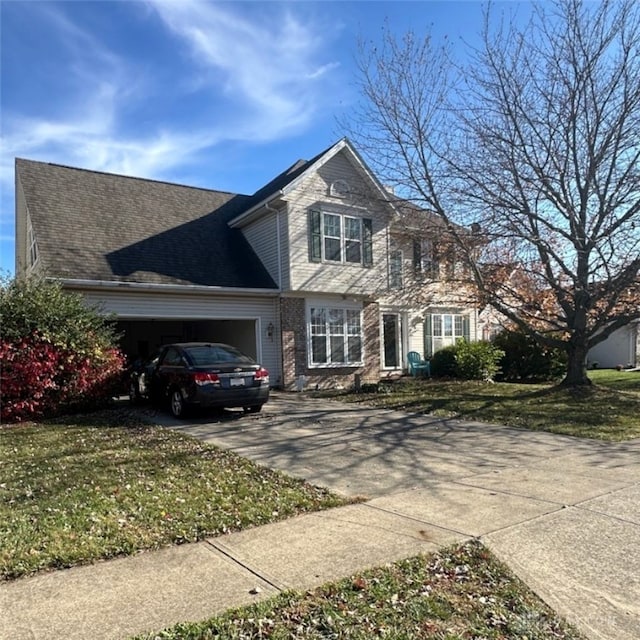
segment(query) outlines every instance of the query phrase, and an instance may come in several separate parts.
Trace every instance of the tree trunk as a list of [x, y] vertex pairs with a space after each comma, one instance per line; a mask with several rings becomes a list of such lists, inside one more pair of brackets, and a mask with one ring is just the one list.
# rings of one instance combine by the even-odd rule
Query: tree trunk
[[579, 341], [578, 344], [574, 341], [569, 343], [567, 351], [568, 357], [567, 372], [560, 386], [568, 387], [585, 386], [593, 385], [587, 374], [587, 369], [586, 362], [588, 350], [587, 351], [586, 341]]

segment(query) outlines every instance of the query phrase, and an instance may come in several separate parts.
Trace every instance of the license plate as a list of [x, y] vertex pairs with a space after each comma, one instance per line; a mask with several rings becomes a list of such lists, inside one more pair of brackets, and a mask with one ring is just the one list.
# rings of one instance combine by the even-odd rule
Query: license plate
[[231, 387], [245, 386], [245, 382], [244, 378], [230, 378], [229, 381]]

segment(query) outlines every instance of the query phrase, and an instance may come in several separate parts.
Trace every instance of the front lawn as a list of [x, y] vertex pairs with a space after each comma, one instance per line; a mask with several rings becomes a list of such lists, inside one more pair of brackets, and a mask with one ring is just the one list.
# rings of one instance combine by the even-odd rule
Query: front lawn
[[381, 383], [376, 389], [361, 393], [343, 392], [318, 392], [318, 395], [335, 397], [349, 402], [361, 402], [375, 406], [447, 417], [459, 417], [478, 421], [612, 441], [618, 441], [640, 437], [640, 372], [604, 370], [589, 371], [595, 386], [579, 392], [573, 392], [546, 384], [521, 384], [429, 379], [405, 379], [392, 383]]
[[628, 370], [604, 369], [598, 369], [587, 372], [594, 384], [603, 386], [620, 391], [623, 391], [640, 395], [640, 371]]
[[367, 639], [371, 638], [460, 640], [466, 638], [549, 640], [579, 640], [584, 638], [545, 605], [480, 543], [473, 541], [464, 545], [451, 547], [434, 554], [416, 557], [363, 573], [304, 593], [289, 592], [255, 605], [234, 610], [200, 623], [183, 623], [162, 632], [139, 636], [139, 640], [279, 639], [292, 638], [318, 639], [329, 638]]
[[7, 425], [0, 427], [0, 577], [5, 580], [42, 570], [64, 567], [172, 544], [187, 542], [343, 504], [344, 500], [324, 490], [275, 472], [171, 430], [142, 424], [125, 412], [107, 411], [90, 416], [39, 424]]

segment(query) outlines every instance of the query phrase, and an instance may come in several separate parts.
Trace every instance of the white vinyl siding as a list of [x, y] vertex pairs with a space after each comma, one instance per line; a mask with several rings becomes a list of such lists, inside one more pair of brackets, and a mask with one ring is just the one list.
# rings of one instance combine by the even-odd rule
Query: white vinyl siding
[[614, 368], [618, 366], [626, 367], [630, 365], [634, 367], [638, 365], [640, 354], [638, 347], [640, 339], [640, 322], [636, 323], [632, 323], [613, 332], [608, 338], [591, 349], [588, 355], [588, 363], [592, 364], [596, 362], [600, 368]]
[[265, 267], [277, 286], [281, 286], [283, 278], [283, 266], [279, 262], [278, 250], [283, 251], [282, 240], [282, 232], [280, 228], [285, 217], [284, 211], [270, 213], [259, 218], [242, 229], [243, 234]]
[[[388, 207], [380, 201], [380, 196], [356, 169], [343, 153], [339, 153], [313, 173], [300, 182], [296, 189], [287, 195], [287, 224], [290, 265], [289, 272], [290, 277], [288, 290], [321, 293], [335, 293], [359, 296], [380, 294], [381, 283], [386, 283], [388, 276], [387, 254], [388, 226], [391, 213]], [[333, 234], [336, 240], [340, 238], [341, 261], [323, 259], [322, 254], [329, 248], [322, 241], [323, 221], [322, 225], [310, 222], [313, 212], [333, 214], [341, 217], [340, 234]], [[330, 194], [330, 187], [336, 180], [345, 180], [353, 194], [365, 194], [348, 197], [335, 197]], [[349, 223], [348, 237], [345, 237], [344, 217], [359, 220], [355, 223]], [[370, 251], [364, 237], [367, 232], [370, 238]], [[365, 230], [364, 220], [370, 220], [370, 230]], [[335, 246], [334, 256], [337, 257], [337, 242], [327, 244]], [[349, 261], [345, 260], [348, 251]]]

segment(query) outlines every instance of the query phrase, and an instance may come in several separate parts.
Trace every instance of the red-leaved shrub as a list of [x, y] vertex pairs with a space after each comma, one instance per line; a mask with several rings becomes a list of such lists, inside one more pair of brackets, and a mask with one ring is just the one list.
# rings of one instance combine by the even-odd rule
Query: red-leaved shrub
[[110, 398], [120, 380], [124, 364], [123, 355], [114, 347], [97, 349], [90, 355], [81, 355], [67, 348], [56, 345], [35, 331], [15, 342], [0, 338], [0, 421], [5, 422], [15, 422], [55, 415], [78, 408], [100, 405]]

